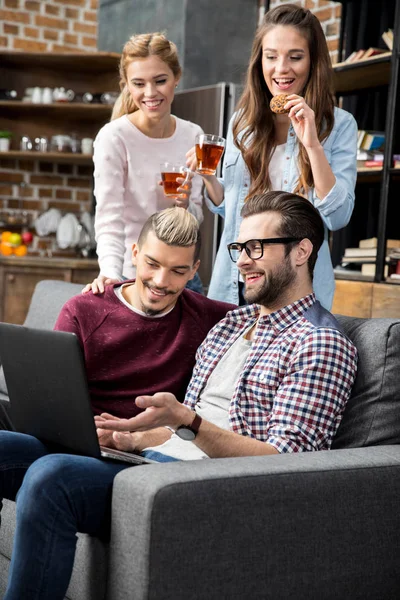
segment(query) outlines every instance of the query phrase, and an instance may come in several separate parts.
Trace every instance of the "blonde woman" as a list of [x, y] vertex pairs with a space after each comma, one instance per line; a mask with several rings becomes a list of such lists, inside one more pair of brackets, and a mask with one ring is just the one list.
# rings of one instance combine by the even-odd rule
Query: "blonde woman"
[[[165, 196], [159, 183], [160, 164], [167, 162], [185, 165], [187, 151], [194, 145], [196, 134], [203, 132], [199, 126], [171, 115], [171, 106], [182, 72], [175, 44], [160, 33], [147, 33], [132, 36], [124, 46], [120, 63], [120, 81], [121, 93], [115, 105], [110, 122], [101, 129], [96, 137], [94, 151], [94, 191], [96, 199], [95, 228], [100, 273], [96, 279], [82, 290], [103, 293], [105, 284], [135, 277], [135, 269], [131, 263], [132, 244], [137, 242], [138, 235], [146, 219], [156, 211], [175, 205], [185, 208], [201, 222], [203, 218], [202, 207], [202, 180], [196, 177], [187, 187], [179, 189], [180, 198], [172, 199]], [[198, 274], [187, 286], [197, 291], [203, 290]]]

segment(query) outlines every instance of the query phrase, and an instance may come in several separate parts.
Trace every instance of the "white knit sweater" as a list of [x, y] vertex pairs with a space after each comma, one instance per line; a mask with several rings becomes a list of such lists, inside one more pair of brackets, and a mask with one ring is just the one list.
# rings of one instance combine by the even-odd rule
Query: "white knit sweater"
[[[176, 130], [170, 138], [150, 138], [142, 133], [125, 115], [105, 125], [99, 132], [95, 140], [94, 155], [94, 175], [95, 181], [94, 192], [96, 199], [95, 230], [100, 273], [112, 278], [121, 279], [122, 275], [128, 278], [135, 278], [135, 270], [131, 262], [132, 243], [136, 242], [141, 229], [148, 217], [157, 211], [173, 205], [173, 200], [164, 196], [163, 189], [157, 182], [161, 179], [160, 170], [160, 163], [169, 162], [186, 166], [186, 153], [195, 143], [195, 136], [203, 131], [199, 126], [176, 117]], [[192, 191], [188, 210], [201, 222], [203, 218], [202, 207], [202, 179], [196, 175], [192, 181]]]

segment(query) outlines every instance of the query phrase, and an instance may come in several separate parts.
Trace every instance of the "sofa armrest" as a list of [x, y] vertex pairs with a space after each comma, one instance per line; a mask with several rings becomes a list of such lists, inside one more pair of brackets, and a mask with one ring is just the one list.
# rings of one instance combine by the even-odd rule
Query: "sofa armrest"
[[123, 471], [116, 477], [113, 492], [110, 577], [108, 598], [115, 600], [129, 597], [133, 599], [226, 598], [337, 598], [396, 597], [400, 581], [398, 558], [400, 551], [400, 512], [397, 505], [400, 492], [400, 445], [265, 457], [220, 459], [141, 466]]

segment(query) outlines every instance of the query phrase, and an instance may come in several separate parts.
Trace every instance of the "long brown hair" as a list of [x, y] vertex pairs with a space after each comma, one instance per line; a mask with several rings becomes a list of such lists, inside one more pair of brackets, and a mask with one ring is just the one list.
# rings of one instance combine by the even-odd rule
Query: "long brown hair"
[[[270, 188], [271, 183], [268, 171], [270, 160], [276, 145], [275, 138], [274, 118], [272, 112], [267, 108], [272, 96], [265, 82], [262, 69], [262, 41], [267, 32], [279, 25], [295, 27], [308, 42], [310, 57], [310, 72], [308, 81], [303, 92], [306, 103], [314, 110], [317, 134], [320, 141], [328, 137], [332, 130], [334, 122], [334, 100], [332, 67], [325, 37], [318, 19], [310, 11], [291, 4], [285, 4], [267, 12], [255, 35], [244, 90], [238, 104], [238, 108], [233, 125], [234, 144], [239, 148], [250, 173], [251, 185], [247, 198], [257, 194], [262, 194]], [[306, 194], [308, 189], [314, 185], [313, 177], [307, 153], [303, 145], [299, 143], [299, 167], [300, 175], [294, 192]]]
[[120, 83], [121, 92], [117, 100], [114, 105], [111, 118], [113, 120], [124, 115], [135, 112], [137, 108], [132, 99], [127, 84], [127, 69], [130, 63], [139, 58], [146, 58], [150, 56], [156, 56], [166, 63], [173, 73], [176, 79], [180, 78], [182, 71], [179, 61], [177, 49], [176, 45], [159, 32], [149, 33], [133, 35], [124, 45], [119, 65]]

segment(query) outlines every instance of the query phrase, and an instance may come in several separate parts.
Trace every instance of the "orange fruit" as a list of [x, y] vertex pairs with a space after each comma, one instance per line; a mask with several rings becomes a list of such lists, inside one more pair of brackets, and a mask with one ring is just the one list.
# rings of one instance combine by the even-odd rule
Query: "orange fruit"
[[2, 242], [0, 244], [0, 253], [4, 256], [8, 256], [12, 255], [13, 251], [13, 249], [8, 243]]
[[23, 244], [13, 249], [16, 256], [25, 256], [27, 253], [27, 246]]
[[1, 242], [8, 242], [10, 237], [12, 234], [12, 232], [8, 231], [3, 231], [1, 234]]

